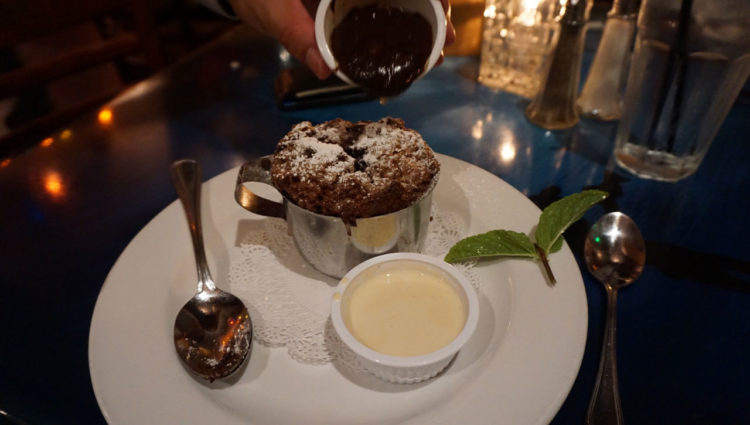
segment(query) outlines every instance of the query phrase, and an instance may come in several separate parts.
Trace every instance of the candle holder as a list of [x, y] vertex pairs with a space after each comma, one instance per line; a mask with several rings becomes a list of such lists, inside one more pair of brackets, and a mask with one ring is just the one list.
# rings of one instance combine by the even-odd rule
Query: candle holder
[[487, 86], [499, 89], [527, 98], [533, 98], [539, 89], [543, 77], [542, 67], [556, 39], [559, 26], [558, 21], [561, 9], [559, 0], [486, 0], [484, 13], [480, 67], [478, 81]]

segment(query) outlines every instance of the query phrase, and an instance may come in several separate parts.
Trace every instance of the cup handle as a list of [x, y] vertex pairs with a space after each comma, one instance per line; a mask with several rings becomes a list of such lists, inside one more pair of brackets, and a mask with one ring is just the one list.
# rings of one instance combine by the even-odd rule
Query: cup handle
[[285, 219], [285, 209], [282, 203], [277, 202], [266, 199], [255, 194], [244, 185], [244, 183], [253, 182], [259, 182], [273, 186], [270, 170], [271, 166], [272, 155], [268, 155], [254, 160], [249, 161], [242, 165], [239, 171], [235, 189], [235, 199], [239, 205], [251, 212], [265, 216]]

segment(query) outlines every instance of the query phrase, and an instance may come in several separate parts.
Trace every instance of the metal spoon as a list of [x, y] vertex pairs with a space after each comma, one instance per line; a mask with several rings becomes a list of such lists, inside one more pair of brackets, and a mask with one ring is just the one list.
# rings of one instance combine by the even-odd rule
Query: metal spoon
[[189, 226], [196, 262], [198, 278], [197, 293], [180, 310], [174, 323], [174, 342], [177, 353], [190, 370], [199, 376], [211, 381], [228, 376], [238, 369], [250, 352], [252, 339], [252, 326], [247, 309], [240, 299], [217, 288], [210, 274], [205, 255], [200, 214], [201, 169], [194, 160], [180, 160], [173, 163], [170, 169], [172, 181], [182, 204]]
[[587, 425], [610, 424], [623, 425], [623, 418], [618, 387], [616, 356], [616, 312], [617, 290], [631, 283], [641, 274], [645, 261], [645, 244], [637, 225], [626, 215], [619, 212], [613, 212], [603, 216], [593, 225], [586, 238], [584, 246], [584, 257], [589, 270], [596, 279], [603, 283], [607, 296], [607, 312], [601, 359], [594, 391], [588, 407], [586, 421]]

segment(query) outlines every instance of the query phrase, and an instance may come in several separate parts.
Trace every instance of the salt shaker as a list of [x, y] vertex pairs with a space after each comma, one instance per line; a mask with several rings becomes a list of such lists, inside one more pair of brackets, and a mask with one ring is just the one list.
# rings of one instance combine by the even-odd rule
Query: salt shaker
[[540, 91], [526, 110], [526, 116], [533, 123], [544, 128], [553, 130], [569, 128], [575, 125], [579, 119], [575, 105], [580, 77], [580, 72], [586, 26], [593, 0], [568, 0], [565, 4], [560, 23], [560, 32], [558, 41], [546, 67], [544, 82]]
[[606, 121], [619, 119], [622, 113], [622, 104], [627, 67], [635, 33], [637, 16], [641, 0], [615, 0], [611, 9], [608, 13], [601, 39], [583, 89], [577, 103], [579, 114]]

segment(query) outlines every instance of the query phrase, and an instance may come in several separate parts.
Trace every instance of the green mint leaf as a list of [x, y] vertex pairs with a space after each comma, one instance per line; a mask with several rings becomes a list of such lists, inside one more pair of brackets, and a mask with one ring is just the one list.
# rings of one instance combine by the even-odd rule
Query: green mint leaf
[[540, 217], [538, 225], [535, 234], [536, 243], [548, 254], [559, 250], [562, 246], [562, 234], [569, 226], [580, 219], [592, 206], [608, 197], [609, 193], [599, 190], [588, 190], [567, 196], [551, 204], [544, 209]]
[[507, 256], [539, 258], [533, 244], [527, 235], [523, 233], [506, 230], [493, 230], [486, 233], [472, 236], [463, 239], [456, 243], [449, 251], [444, 260], [449, 263], [453, 263], [479, 257], [498, 256]]
[[554, 244], [552, 246], [549, 252], [547, 253], [553, 253], [557, 252], [562, 248], [564, 240], [562, 237], [558, 237]]

